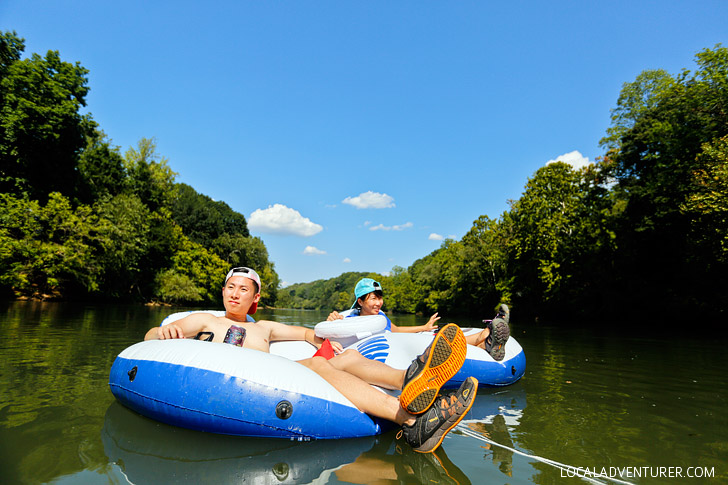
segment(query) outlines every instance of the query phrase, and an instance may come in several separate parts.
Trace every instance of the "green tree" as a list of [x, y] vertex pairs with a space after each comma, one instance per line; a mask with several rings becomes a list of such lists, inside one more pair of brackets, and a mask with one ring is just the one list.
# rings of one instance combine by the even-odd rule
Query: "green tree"
[[156, 154], [156, 140], [143, 137], [138, 143], [136, 148], [128, 149], [124, 157], [124, 167], [127, 174], [127, 185], [129, 190], [138, 197], [152, 211], [170, 208], [174, 195], [174, 183], [176, 175], [168, 165], [168, 160]]
[[[390, 275], [383, 278], [382, 284], [386, 291], [386, 302], [390, 310], [401, 313], [415, 313], [418, 302], [422, 299], [409, 271], [403, 267], [395, 266], [392, 270]], [[353, 296], [350, 294], [346, 294], [348, 299], [352, 300]], [[345, 308], [344, 305], [339, 308]]]
[[601, 292], [604, 286], [589, 287], [596, 281], [606, 284], [606, 276], [611, 274], [609, 262], [612, 256], [614, 234], [608, 216], [612, 204], [594, 168], [575, 170], [565, 163], [557, 162], [541, 168], [528, 182], [521, 198], [513, 203], [510, 213], [514, 238], [510, 251], [510, 270], [513, 280], [510, 284], [515, 300], [524, 309], [539, 308], [541, 314], [565, 316], [578, 310], [593, 309], [594, 302], [587, 303], [587, 295]]
[[101, 230], [101, 236], [103, 240], [103, 251], [101, 255], [103, 267], [103, 289], [105, 296], [116, 298], [133, 298], [139, 296], [133, 292], [143, 286], [142, 277], [144, 273], [142, 265], [145, 257], [149, 250], [151, 229], [150, 224], [152, 216], [149, 210], [138, 197], [132, 194], [120, 194], [113, 197], [107, 197], [98, 202], [95, 208], [100, 218], [104, 223]]
[[117, 147], [112, 146], [107, 136], [102, 132], [95, 131], [92, 135], [88, 136], [86, 147], [79, 157], [78, 168], [79, 180], [76, 193], [82, 203], [90, 204], [109, 196], [114, 196], [123, 192], [126, 179], [126, 173], [124, 169], [124, 161]]
[[0, 71], [2, 75], [0, 82], [0, 191], [19, 195], [26, 194], [32, 199], [45, 201], [51, 192], [56, 191], [70, 196], [77, 184], [77, 164], [79, 153], [86, 145], [86, 137], [92, 134], [96, 126], [90, 115], [82, 115], [79, 111], [85, 104], [85, 98], [88, 92], [87, 79], [88, 71], [77, 63], [73, 64], [61, 61], [58, 51], [49, 51], [44, 58], [35, 53], [28, 59], [19, 59], [25, 44], [13, 33], [4, 33], [0, 38]]
[[702, 314], [714, 314], [727, 311], [728, 306], [728, 264], [728, 136], [724, 136], [705, 146], [698, 157], [700, 166], [692, 175], [690, 182], [691, 192], [687, 199], [680, 209], [690, 220], [689, 246], [686, 256], [688, 264], [693, 268], [695, 273], [691, 279], [695, 287], [693, 293], [696, 297], [689, 303], [695, 308], [699, 308]]
[[[178, 249], [172, 254], [170, 267], [158, 273], [155, 279], [156, 283], [155, 296], [167, 302], [179, 303], [212, 302], [218, 301], [222, 285], [222, 276], [227, 272], [227, 266], [225, 262], [202, 246], [190, 240], [183, 235], [177, 225]], [[184, 283], [179, 291], [174, 287], [174, 283]]]
[[490, 305], [495, 306], [502, 302], [511, 304], [511, 287], [508, 272], [508, 261], [509, 247], [513, 243], [511, 234], [512, 228], [511, 220], [507, 212], [500, 221], [483, 216], [474, 221], [472, 228], [462, 239], [464, 250], [463, 256], [467, 263], [464, 267], [461, 277], [462, 285], [466, 290], [460, 305], [462, 310], [472, 314], [488, 312]]
[[[619, 249], [615, 263], [615, 272], [619, 277], [617, 283], [624, 293], [643, 303], [643, 308], [652, 308], [668, 315], [696, 309], [696, 302], [713, 299], [714, 292], [704, 293], [707, 282], [722, 281], [710, 257], [691, 254], [694, 244], [690, 236], [695, 234], [695, 217], [684, 210], [694, 192], [694, 174], [704, 172], [709, 158], [700, 156], [706, 144], [713, 144], [728, 133], [728, 49], [718, 46], [696, 54], [696, 72], [685, 71], [670, 80], [662, 72], [658, 89], [643, 89], [643, 96], [621, 96], [617, 110], [619, 117], [613, 120], [612, 135], [603, 141], [609, 150], [604, 167], [605, 173], [616, 181], [613, 191], [615, 200], [616, 243]], [[643, 82], [644, 76], [623, 88], [623, 92], [640, 90], [633, 85]], [[623, 98], [632, 101], [622, 103]]]
[[0, 266], [7, 268], [0, 276], [0, 285], [14, 292], [16, 296], [43, 298], [53, 298], [74, 296], [98, 291], [103, 270], [99, 258], [103, 243], [100, 233], [101, 223], [89, 206], [79, 206], [73, 209], [69, 200], [58, 193], [51, 193], [44, 207], [37, 201], [14, 197], [9, 194], [0, 194]]
[[[172, 216], [177, 224], [181, 226], [185, 233], [191, 239], [208, 248], [213, 247], [215, 239], [224, 234], [237, 235], [248, 238], [249, 234], [246, 220], [244, 216], [232, 210], [225, 202], [212, 200], [210, 197], [200, 194], [187, 184], [176, 184], [175, 197], [171, 207]], [[225, 259], [223, 254], [218, 254]]]

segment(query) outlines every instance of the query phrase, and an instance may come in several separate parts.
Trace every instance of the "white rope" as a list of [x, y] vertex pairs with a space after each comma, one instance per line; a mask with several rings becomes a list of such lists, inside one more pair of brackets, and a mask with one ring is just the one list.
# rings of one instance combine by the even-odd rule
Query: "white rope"
[[[455, 428], [465, 435], [488, 443], [510, 451], [516, 454], [542, 462], [568, 472], [572, 473], [574, 477], [578, 477], [595, 484], [605, 485], [608, 483], [589, 476], [584, 468], [579, 468], [557, 462], [549, 459], [526, 453], [516, 449], [500, 444], [485, 437], [480, 434], [475, 432], [461, 424]], [[600, 478], [606, 479], [618, 484], [625, 485], [634, 485], [633, 483], [621, 480], [616, 478], [599, 475]]]

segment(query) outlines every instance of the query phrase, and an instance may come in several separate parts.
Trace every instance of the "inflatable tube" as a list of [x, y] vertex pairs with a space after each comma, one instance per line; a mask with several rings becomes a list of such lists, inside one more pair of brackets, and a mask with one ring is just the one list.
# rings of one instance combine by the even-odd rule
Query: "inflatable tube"
[[317, 336], [322, 338], [337, 339], [335, 340], [354, 337], [359, 340], [384, 331], [387, 325], [387, 320], [386, 316], [380, 315], [371, 315], [367, 316], [359, 316], [321, 322], [315, 325], [314, 329]]
[[[503, 386], [512, 384], [520, 379], [525, 371], [526, 360], [524, 351], [515, 338], [511, 337], [505, 344], [505, 358], [501, 361], [495, 361], [485, 350], [468, 344], [466, 359], [460, 371], [450, 380], [446, 383], [445, 388], [458, 388], [468, 376], [472, 376], [476, 378], [481, 386]], [[382, 334], [372, 336], [347, 347], [356, 349], [365, 357], [383, 362], [397, 369], [407, 369], [414, 358], [418, 356], [432, 341], [433, 332], [424, 332], [415, 334], [386, 332]], [[483, 329], [463, 329], [471, 333]]]
[[[250, 436], [278, 437], [302, 440], [347, 438], [376, 435], [394, 425], [386, 421], [375, 419], [360, 411], [339, 392], [313, 371], [282, 356], [225, 344], [187, 339], [145, 341], [135, 344], [120, 353], [112, 365], [109, 382], [112, 393], [119, 402], [145, 416], [180, 427], [217, 433]], [[311, 356], [315, 349], [307, 343]]]

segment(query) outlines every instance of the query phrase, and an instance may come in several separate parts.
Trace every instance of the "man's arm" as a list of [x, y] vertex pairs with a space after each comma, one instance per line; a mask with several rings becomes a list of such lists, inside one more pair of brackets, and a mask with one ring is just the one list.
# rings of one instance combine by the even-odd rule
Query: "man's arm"
[[300, 326], [290, 325], [286, 325], [278, 322], [266, 321], [265, 323], [270, 327], [270, 342], [290, 340], [297, 341], [306, 341], [318, 347], [322, 344], [323, 340], [315, 335], [314, 330]]
[[[271, 329], [270, 336], [270, 342], [288, 340], [302, 340], [312, 344], [317, 348], [320, 348], [324, 339], [315, 335], [315, 330], [299, 326], [287, 325], [277, 322], [267, 321], [266, 324]], [[343, 348], [339, 342], [329, 340], [336, 354], [342, 352]]]
[[209, 314], [193, 313], [183, 318], [168, 324], [151, 328], [145, 335], [144, 340], [150, 340], [157, 339], [162, 340], [166, 339], [187, 338], [195, 336], [206, 327], [206, 324], [210, 318], [217, 318]]

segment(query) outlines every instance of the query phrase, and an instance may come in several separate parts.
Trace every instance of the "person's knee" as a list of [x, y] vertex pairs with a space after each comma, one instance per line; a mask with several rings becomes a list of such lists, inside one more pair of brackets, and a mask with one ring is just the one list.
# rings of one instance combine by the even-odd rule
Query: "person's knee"
[[321, 356], [314, 356], [307, 361], [307, 367], [308, 367], [317, 372], [324, 371], [332, 367], [327, 359]]
[[362, 359], [366, 359], [361, 353], [356, 350], [352, 349], [348, 349], [342, 353], [337, 355], [328, 362], [336, 368], [343, 370], [362, 361]]
[[338, 355], [342, 356], [342, 360], [348, 363], [357, 362], [363, 359], [367, 359], [357, 350], [353, 349], [349, 349]]

